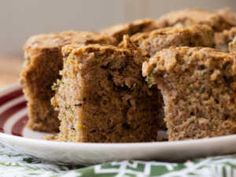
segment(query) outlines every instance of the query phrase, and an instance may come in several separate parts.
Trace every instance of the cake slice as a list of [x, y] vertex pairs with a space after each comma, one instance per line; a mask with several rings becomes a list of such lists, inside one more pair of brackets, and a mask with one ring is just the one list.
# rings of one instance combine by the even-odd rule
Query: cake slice
[[[154, 30], [150, 32], [138, 33], [132, 36], [131, 37], [131, 41], [134, 43], [145, 52], [150, 56], [152, 56], [158, 51], [165, 48], [179, 46], [192, 46], [213, 47], [214, 41], [214, 33], [212, 29], [207, 25], [197, 25], [199, 24], [185, 27], [171, 27]], [[121, 42], [120, 46], [124, 45]]]
[[157, 138], [157, 132], [163, 119], [162, 106], [162, 98], [156, 89], [149, 89], [141, 73], [142, 64], [145, 59], [138, 50], [127, 48], [120, 48], [108, 45], [104, 46], [98, 45], [89, 45], [81, 47], [72, 45], [63, 48], [64, 62], [64, 66], [61, 73], [62, 78], [58, 84], [56, 95], [52, 100], [52, 104], [59, 110], [59, 118], [61, 122], [60, 131], [57, 139], [61, 141], [84, 142], [138, 142], [155, 141]]
[[136, 33], [148, 31], [150, 31], [154, 29], [159, 28], [159, 27], [156, 21], [151, 19], [138, 19], [140, 20], [135, 20], [135, 21], [123, 24], [120, 24], [109, 27], [102, 30], [101, 32], [109, 35], [115, 38], [117, 38], [116, 39], [118, 43], [122, 41], [124, 35], [128, 35], [130, 36]]
[[202, 9], [184, 9], [186, 10], [182, 10], [171, 12], [159, 18], [158, 22], [158, 26], [166, 27], [173, 26], [187, 26], [195, 24], [205, 24], [210, 26], [214, 29], [213, 30], [217, 32], [222, 31], [226, 29], [230, 29], [231, 27], [235, 26], [235, 19], [232, 18], [232, 13], [226, 12], [225, 10], [213, 11], [206, 10]]
[[227, 53], [220, 52], [216, 50], [208, 48], [197, 48], [182, 47], [178, 48], [173, 48], [165, 49], [159, 52], [148, 61], [143, 64], [143, 74], [146, 78], [149, 84], [156, 85], [161, 92], [164, 102], [165, 120], [167, 125], [169, 140], [193, 139], [218, 136], [224, 135], [235, 134], [236, 132], [236, 55]]
[[21, 74], [20, 78], [24, 93], [28, 102], [28, 116], [29, 118], [28, 125], [31, 129], [41, 131], [50, 132], [54, 132], [58, 131], [59, 125], [59, 121], [57, 117], [57, 112], [55, 112], [50, 103], [50, 98], [54, 95], [54, 91], [51, 89], [52, 85], [59, 77], [59, 72], [62, 68], [62, 60], [61, 47], [67, 44], [76, 43], [81, 45], [84, 44], [96, 43], [107, 44], [112, 44], [114, 41], [114, 39], [108, 36], [90, 32], [77, 32], [69, 31], [71, 32], [66, 32], [33, 36], [26, 43], [24, 48], [25, 56], [25, 63], [23, 68]]

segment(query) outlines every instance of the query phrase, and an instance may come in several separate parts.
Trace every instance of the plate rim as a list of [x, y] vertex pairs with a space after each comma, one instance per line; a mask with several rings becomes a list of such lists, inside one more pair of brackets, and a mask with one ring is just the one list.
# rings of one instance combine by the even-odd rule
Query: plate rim
[[[154, 160], [174, 162], [205, 157], [207, 156], [222, 155], [226, 155], [236, 153], [236, 134], [223, 136], [203, 138], [201, 139], [189, 139], [177, 141], [134, 142], [118, 143], [106, 143], [84, 142], [63, 142], [43, 139], [39, 139], [31, 137], [16, 136], [16, 135], [0, 132], [0, 142], [5, 146], [17, 152], [35, 157], [40, 159], [57, 163], [76, 164], [81, 164], [86, 165], [106, 162], [110, 161], [133, 160]], [[2, 92], [8, 94], [22, 87], [17, 83], [6, 87], [0, 90], [0, 96]]]
[[229, 135], [223, 136], [213, 137], [198, 139], [192, 139], [173, 141], [163, 141], [143, 142], [135, 142], [119, 143], [113, 142], [115, 143], [106, 143], [86, 142], [67, 142], [57, 141], [53, 141], [42, 139], [36, 139], [25, 137], [17, 136], [0, 132], [0, 138], [9, 138], [9, 140], [14, 140], [23, 142], [28, 143], [30, 142], [35, 144], [40, 144], [56, 146], [63, 146], [67, 145], [74, 146], [80, 145], [81, 146], [107, 146], [114, 145], [118, 147], [129, 146], [136, 146], [134, 147], [141, 146], [153, 145], [164, 146], [174, 146], [179, 145], [190, 144], [195, 145], [193, 144], [212, 143], [218, 143], [222, 141], [230, 141], [233, 139], [235, 139], [236, 141], [236, 135]]

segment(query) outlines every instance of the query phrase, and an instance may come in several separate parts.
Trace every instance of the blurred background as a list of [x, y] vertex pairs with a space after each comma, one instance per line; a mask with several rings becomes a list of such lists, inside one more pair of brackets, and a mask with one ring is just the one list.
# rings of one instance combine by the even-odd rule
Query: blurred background
[[217, 9], [227, 7], [229, 7], [236, 10], [236, 0], [154, 0], [22, 0], [18, 1], [14, 0], [0, 0], [0, 80], [0, 86], [16, 81], [23, 58], [22, 46], [29, 36], [40, 33], [56, 32], [66, 30], [86, 30], [95, 31], [104, 27], [133, 20], [139, 18], [156, 18], [165, 13], [170, 11], [193, 7], [212, 9]]

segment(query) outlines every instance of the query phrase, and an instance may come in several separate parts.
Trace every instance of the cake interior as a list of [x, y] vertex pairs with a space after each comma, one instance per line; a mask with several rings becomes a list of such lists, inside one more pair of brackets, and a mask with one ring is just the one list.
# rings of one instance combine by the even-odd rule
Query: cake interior
[[59, 107], [59, 118], [61, 122], [60, 131], [58, 139], [63, 141], [86, 142], [136, 142], [155, 141], [157, 138], [157, 131], [160, 127], [158, 120], [162, 120], [163, 113], [161, 108], [162, 98], [156, 89], [149, 89], [141, 74], [141, 66], [144, 59], [143, 56], [128, 49], [123, 49], [110, 46], [89, 45], [84, 47], [68, 46], [63, 49], [64, 53], [64, 68], [61, 73], [62, 77], [58, 84], [58, 89], [56, 95], [52, 100], [54, 106]]

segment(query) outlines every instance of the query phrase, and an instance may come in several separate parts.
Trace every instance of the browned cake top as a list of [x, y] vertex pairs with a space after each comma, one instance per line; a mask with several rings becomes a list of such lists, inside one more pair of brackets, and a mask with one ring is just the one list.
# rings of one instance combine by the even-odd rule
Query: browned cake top
[[[164, 49], [156, 54], [158, 55], [152, 57], [149, 62], [145, 62], [143, 65], [143, 75], [146, 76], [155, 73], [155, 74], [164, 72], [172, 72], [177, 64], [180, 65], [184, 62], [188, 66], [182, 66], [185, 67], [190, 67], [192, 62], [193, 63], [197, 61], [200, 62], [205, 66], [209, 68], [212, 67], [212, 68], [217, 67], [217, 63], [222, 63], [233, 62], [232, 67], [227, 69], [229, 69], [230, 70], [228, 72], [232, 75], [236, 75], [236, 58], [234, 54], [232, 54], [221, 52], [211, 48], [202, 48], [194, 47], [196, 48], [182, 47], [176, 47], [178, 48], [174, 48]], [[219, 67], [221, 66], [223, 65], [219, 65]]]
[[220, 13], [216, 11], [209, 11], [201, 9], [184, 9], [186, 10], [175, 11], [167, 14], [163, 16], [159, 19], [159, 22], [161, 26], [183, 26], [190, 25], [198, 23], [203, 24], [207, 24], [211, 26], [215, 31], [221, 31], [225, 29], [228, 29], [234, 25], [233, 23], [232, 25], [232, 20], [228, 20], [228, 19], [225, 13], [223, 12]]
[[114, 46], [110, 45], [104, 45], [104, 46], [97, 44], [92, 44], [84, 46], [81, 46], [74, 44], [70, 45], [67, 45], [62, 48], [62, 52], [64, 56], [67, 56], [69, 54], [72, 56], [81, 56], [85, 54], [91, 53], [92, 54], [96, 53], [100, 53], [101, 55], [105, 53], [113, 52], [115, 51], [121, 54], [129, 54], [130, 52], [129, 50], [121, 48], [118, 48]]
[[[111, 59], [115, 56], [119, 56], [123, 58], [132, 59], [137, 64], [142, 65], [142, 62], [148, 58], [143, 54], [143, 51], [136, 47], [128, 35], [125, 35], [123, 39], [123, 46], [121, 47], [117, 47], [113, 45], [107, 45], [93, 44], [83, 45], [83, 46], [76, 44], [67, 45], [63, 47], [62, 48], [62, 52], [63, 56], [68, 56], [75, 57], [76, 55], [76, 59], [87, 60], [94, 57], [94, 55], [99, 56], [106, 56], [110, 58]], [[88, 55], [92, 55], [89, 58]]]
[[118, 41], [118, 42], [122, 40], [123, 36], [123, 35], [127, 34], [128, 35], [132, 35], [138, 32], [150, 31], [154, 29], [158, 28], [156, 21], [151, 19], [139, 19], [141, 20], [136, 20], [132, 22], [123, 24], [121, 24], [113, 26], [107, 28], [102, 30], [101, 32], [109, 35], [115, 37]]
[[26, 48], [24, 49], [32, 48], [36, 49], [51, 48], [55, 48], [64, 46], [64, 45], [76, 43], [77, 44], [90, 44], [95, 43], [108, 44], [112, 44], [115, 42], [113, 38], [107, 35], [93, 32], [89, 32], [81, 31], [83, 32], [75, 31], [68, 31], [59, 33], [44, 34], [33, 36], [30, 38], [29, 38], [24, 47]]
[[[163, 28], [151, 31], [152, 32], [138, 33], [136, 34], [131, 37], [131, 41], [133, 42], [139, 47], [145, 50], [151, 56], [161, 49], [173, 46], [204, 46], [209, 47], [213, 46], [214, 40], [213, 36], [214, 36], [213, 30], [207, 25], [203, 25], [197, 24], [198, 25], [193, 25], [186, 27], [173, 27]], [[122, 42], [120, 45], [123, 46]]]
[[[173, 34], [175, 34], [179, 36], [184, 35], [190, 34], [190, 33], [194, 34], [195, 32], [196, 36], [198, 33], [199, 37], [201, 35], [205, 35], [212, 36], [213, 34], [213, 33], [210, 27], [206, 25], [201, 25], [195, 24], [197, 25], [193, 25], [186, 27], [170, 27], [153, 30], [154, 31], [143, 33], [139, 33], [135, 35], [132, 36], [131, 39], [134, 42], [142, 42], [142, 41], [147, 39], [147, 38], [151, 39], [162, 36], [169, 36]], [[213, 41], [208, 41], [209, 44], [209, 42], [211, 43]], [[206, 38], [206, 42], [207, 44], [207, 40]]]
[[[112, 60], [113, 60], [115, 56], [117, 60], [120, 58], [127, 58], [127, 60], [132, 59], [134, 60], [134, 62], [140, 65], [141, 65], [143, 61], [145, 58], [139, 53], [136, 52], [138, 51], [131, 50], [127, 48], [119, 48], [111, 45], [107, 45], [91, 44], [84, 46], [80, 46], [75, 44], [73, 45], [68, 45], [63, 47], [62, 50], [62, 54], [63, 52], [64, 59], [70, 59], [79, 60], [79, 62], [83, 63], [92, 59], [96, 58], [96, 59], [100, 58], [100, 60], [106, 59], [107, 61]], [[133, 59], [134, 54], [136, 57]], [[119, 67], [121, 66], [116, 66]]]

